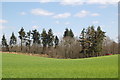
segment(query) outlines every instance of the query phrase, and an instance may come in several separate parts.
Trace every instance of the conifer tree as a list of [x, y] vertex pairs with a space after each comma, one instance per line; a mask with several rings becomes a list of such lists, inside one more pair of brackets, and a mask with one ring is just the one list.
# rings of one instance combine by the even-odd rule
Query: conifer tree
[[42, 43], [43, 47], [43, 54], [44, 52], [48, 42], [47, 41], [47, 34], [45, 29], [44, 28], [41, 34]]
[[2, 40], [2, 47], [6, 48], [6, 51], [9, 51], [9, 45], [7, 43], [7, 39], [6, 41], [5, 35], [3, 35]]
[[67, 27], [66, 29], [63, 36], [65, 39], [65, 37], [69, 36], [69, 31]]
[[15, 44], [17, 43], [17, 39], [14, 34], [14, 32], [13, 32], [10, 38], [10, 44], [9, 42], [10, 46], [16, 45]]
[[65, 37], [63, 38], [68, 37], [69, 37], [73, 38], [74, 36], [74, 35], [71, 29], [69, 30], [67, 27], [66, 29], [63, 36]]
[[22, 50], [22, 43], [25, 43], [23, 42], [25, 39], [25, 35], [26, 35], [24, 30], [23, 27], [22, 27], [20, 31], [17, 33], [19, 33], [19, 37], [21, 41], [21, 52]]
[[40, 40], [40, 34], [36, 29], [34, 30], [33, 30], [31, 34], [32, 34], [33, 44], [40, 44], [41, 43]]
[[85, 53], [88, 55], [86, 56], [94, 55], [92, 56], [97, 56], [99, 52], [100, 54], [102, 50], [102, 46], [105, 35], [105, 32], [101, 30], [100, 25], [97, 29], [96, 31], [94, 28], [94, 26], [90, 26], [92, 27], [88, 27], [85, 32], [85, 29], [83, 29], [81, 33], [80, 40], [82, 48], [82, 51], [80, 52]]
[[29, 48], [29, 52], [30, 52], [30, 48], [31, 42], [32, 41], [31, 38], [31, 34], [32, 34], [30, 30], [29, 32], [27, 32], [25, 40], [26, 40], [26, 46], [30, 47]]
[[96, 42], [95, 40], [96, 44], [95, 42], [96, 46], [95, 52], [99, 54], [102, 52], [102, 45], [103, 41], [106, 36], [105, 37], [105, 32], [101, 30], [101, 27], [99, 25], [96, 32], [96, 40], [95, 38]]
[[86, 36], [85, 32], [86, 34], [85, 29], [84, 27], [83, 29], [79, 38], [80, 38], [80, 42], [82, 47], [82, 49], [81, 53], [85, 53], [84, 54], [86, 53], [86, 48], [85, 43], [86, 45], [85, 39], [86, 41], [85, 36]]
[[54, 46], [53, 45], [54, 36], [52, 30], [53, 29], [49, 29], [47, 36], [48, 47]]
[[5, 47], [6, 47], [7, 43], [7, 41], [5, 37], [5, 35], [3, 35], [2, 38], [2, 46]]
[[74, 35], [71, 29], [70, 28], [69, 35], [69, 36], [73, 38], [74, 36]]
[[54, 39], [55, 47], [56, 48], [58, 46], [59, 42], [59, 40], [57, 36], [55, 36], [55, 41]]

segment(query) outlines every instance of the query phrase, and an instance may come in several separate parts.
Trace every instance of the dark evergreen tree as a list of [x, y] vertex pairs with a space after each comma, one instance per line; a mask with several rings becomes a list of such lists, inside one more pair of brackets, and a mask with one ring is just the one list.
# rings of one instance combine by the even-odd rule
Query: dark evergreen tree
[[41, 34], [42, 43], [43, 47], [43, 54], [44, 52], [48, 42], [47, 41], [47, 34], [45, 29], [44, 28]]
[[49, 47], [53, 46], [54, 35], [53, 34], [52, 29], [49, 29], [47, 36], [48, 47], [51, 48]]
[[5, 35], [3, 35], [2, 40], [2, 47], [6, 47], [7, 43], [7, 41], [5, 37]]
[[14, 34], [14, 32], [13, 32], [11, 37], [10, 38], [10, 43], [9, 43], [12, 48], [17, 42], [17, 39]]
[[65, 37], [69, 36], [69, 31], [67, 27], [66, 29], [63, 36], [65, 39]]
[[40, 40], [40, 34], [36, 29], [34, 30], [33, 30], [31, 34], [32, 34], [33, 44], [40, 44], [41, 43]]
[[69, 30], [67, 27], [66, 29], [63, 36], [65, 37], [63, 38], [68, 37], [69, 37], [73, 38], [74, 36], [74, 35], [71, 29]]
[[7, 39], [6, 41], [5, 35], [3, 35], [2, 40], [2, 47], [7, 49], [5, 50], [8, 51], [9, 51], [9, 45], [7, 43]]
[[96, 41], [96, 35], [95, 34], [96, 32], [93, 25], [92, 27], [91, 25], [90, 30], [91, 30], [90, 33], [90, 39], [89, 40], [91, 44], [90, 47], [89, 53], [93, 56], [95, 55], [95, 51], [96, 47], [95, 48], [96, 44], [95, 45]]
[[17, 33], [19, 33], [19, 37], [21, 41], [21, 52], [22, 50], [22, 43], [25, 43], [23, 42], [25, 39], [25, 35], [26, 35], [24, 30], [23, 27], [22, 27], [20, 31]]
[[80, 38], [80, 42], [82, 47], [82, 49], [81, 53], [84, 53], [85, 55], [86, 51], [86, 45], [85, 47], [86, 43], [86, 37], [85, 39], [86, 35], [85, 28], [83, 28], [83, 29], [79, 38]]
[[41, 43], [40, 38], [40, 34], [36, 29], [31, 31], [33, 32], [31, 33], [32, 35], [33, 42], [34, 50], [33, 48], [34, 52], [34, 53], [38, 53], [38, 45], [39, 47]]
[[69, 36], [73, 38], [74, 36], [74, 35], [71, 29], [70, 28], [69, 35]]
[[88, 57], [90, 54], [91, 42], [91, 27], [88, 27], [86, 30], [86, 38], [85, 36], [86, 40], [85, 42], [86, 48], [86, 53]]
[[25, 40], [26, 40], [26, 47], [29, 47], [29, 51], [30, 53], [30, 49], [31, 41], [32, 41], [31, 38], [31, 31], [30, 31], [28, 32], [27, 32]]
[[86, 38], [87, 50], [88, 56], [96, 55], [93, 53], [95, 53], [94, 49], [95, 51], [95, 43], [94, 45], [95, 41], [95, 36], [96, 30], [95, 32], [94, 26], [90, 26], [92, 27], [88, 27], [86, 33]]
[[55, 45], [55, 49], [58, 45], [59, 43], [59, 40], [57, 36], [56, 36], [54, 41]]
[[100, 25], [97, 29], [96, 31], [94, 28], [94, 26], [90, 26], [92, 27], [88, 27], [86, 30], [86, 32], [84, 28], [81, 34], [80, 40], [82, 47], [82, 51], [80, 52], [85, 53], [86, 53], [87, 56], [96, 56], [102, 52], [102, 46], [105, 35], [105, 32], [102, 31], [100, 27]]
[[105, 32], [101, 30], [101, 27], [99, 25], [95, 34], [95, 38], [96, 36], [95, 41], [96, 47], [95, 52], [99, 54], [96, 55], [99, 55], [102, 51], [102, 47], [103, 41], [106, 36], [105, 37]]

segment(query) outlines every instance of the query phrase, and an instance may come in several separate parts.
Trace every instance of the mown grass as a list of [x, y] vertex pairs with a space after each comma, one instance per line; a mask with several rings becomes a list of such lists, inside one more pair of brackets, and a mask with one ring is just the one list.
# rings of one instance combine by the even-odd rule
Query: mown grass
[[3, 53], [3, 66], [2, 64], [3, 70], [3, 78], [117, 78], [118, 76], [118, 55], [114, 55], [108, 56], [98, 57], [82, 59], [58, 59], [48, 58], [32, 56], [25, 55], [11, 54]]
[[0, 80], [2, 77], [2, 54], [0, 54]]

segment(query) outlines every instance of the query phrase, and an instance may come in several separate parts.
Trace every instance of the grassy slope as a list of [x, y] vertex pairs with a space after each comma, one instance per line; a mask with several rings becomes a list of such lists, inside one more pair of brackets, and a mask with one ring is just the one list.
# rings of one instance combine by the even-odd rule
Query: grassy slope
[[107, 56], [94, 58], [80, 59], [58, 59], [46, 58], [33, 56], [21, 55], [13, 54], [9, 54], [3, 53], [3, 77], [6, 78], [47, 78], [45, 77], [50, 78], [113, 78], [117, 77], [118, 73], [118, 67], [117, 62], [118, 64], [118, 55]]
[[0, 54], [0, 80], [2, 77], [2, 54]]

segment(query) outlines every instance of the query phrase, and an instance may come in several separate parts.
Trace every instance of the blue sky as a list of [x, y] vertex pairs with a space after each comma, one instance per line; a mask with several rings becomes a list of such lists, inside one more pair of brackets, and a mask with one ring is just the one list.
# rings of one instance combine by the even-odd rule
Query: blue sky
[[2, 29], [2, 34], [5, 34], [8, 39], [13, 31], [14, 33], [15, 31], [16, 36], [18, 36], [18, 32], [22, 26], [23, 28], [24, 26], [25, 31], [27, 31], [35, 29], [39, 30], [41, 32], [44, 27], [47, 31], [49, 28], [53, 28], [52, 29], [55, 34], [56, 35], [63, 36], [63, 31], [64, 33], [65, 28], [71, 28], [76, 36], [79, 36], [82, 29], [92, 25], [96, 26], [94, 27], [101, 26], [102, 28], [106, 33], [106, 34], [114, 40], [117, 41], [118, 33], [118, 12], [118, 8], [117, 3], [115, 4], [99, 3], [89, 3], [75, 3], [57, 2], [4, 2], [2, 3], [0, 3], [1, 4], [2, 4], [2, 8], [1, 7], [0, 10], [2, 9], [2, 17], [1, 15], [0, 18], [0, 24], [2, 24], [0, 27], [1, 31]]

